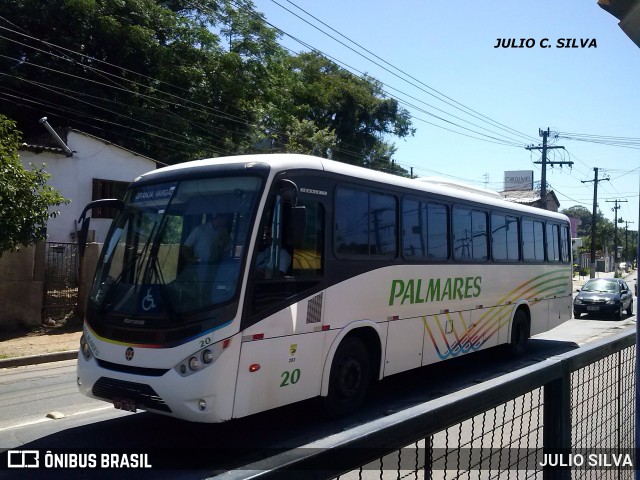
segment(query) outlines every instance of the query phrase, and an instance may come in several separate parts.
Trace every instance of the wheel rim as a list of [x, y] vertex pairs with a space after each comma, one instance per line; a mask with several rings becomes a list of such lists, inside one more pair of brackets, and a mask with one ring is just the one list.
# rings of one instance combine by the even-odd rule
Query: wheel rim
[[355, 358], [347, 358], [342, 364], [339, 373], [337, 384], [339, 394], [344, 398], [349, 398], [353, 396], [357, 393], [359, 388], [362, 383], [362, 366]]

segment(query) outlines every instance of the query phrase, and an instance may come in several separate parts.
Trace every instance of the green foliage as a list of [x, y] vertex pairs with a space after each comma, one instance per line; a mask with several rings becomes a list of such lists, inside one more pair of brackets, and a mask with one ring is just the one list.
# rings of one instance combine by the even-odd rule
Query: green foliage
[[[380, 83], [369, 77], [359, 78], [329, 60], [316, 53], [304, 53], [289, 58], [290, 66], [286, 95], [282, 95], [279, 108], [300, 122], [311, 122], [318, 131], [332, 132], [336, 144], [330, 148], [330, 158], [352, 164], [403, 174], [408, 172], [393, 166], [392, 157], [396, 149], [385, 140], [387, 136], [405, 137], [414, 133], [410, 123], [410, 114], [398, 106], [397, 100], [385, 98]], [[291, 141], [290, 131], [296, 128], [285, 119], [281, 121], [289, 127], [280, 129], [281, 134], [276, 136], [278, 144], [285, 145]]]
[[[592, 216], [590, 209], [578, 205], [562, 210], [561, 213], [580, 220], [577, 233], [578, 237], [582, 238], [583, 242], [581, 249], [584, 252], [589, 252], [591, 248]], [[612, 253], [614, 252], [615, 236], [615, 227], [613, 222], [605, 217], [601, 211], [596, 212], [596, 229], [595, 244], [597, 252], [606, 250]], [[625, 221], [620, 219], [617, 230], [618, 246], [624, 247], [621, 257], [631, 259], [636, 257], [635, 251], [637, 239], [637, 232], [629, 230], [627, 233], [621, 224]]]
[[293, 153], [308, 154], [327, 158], [336, 146], [336, 139], [334, 133], [329, 128], [319, 129], [312, 121], [304, 119], [300, 122], [297, 118], [293, 118], [289, 127], [286, 132], [288, 142], [284, 147], [284, 151], [288, 153]]
[[272, 138], [277, 151], [304, 151], [355, 164], [406, 174], [392, 163], [395, 149], [387, 138], [413, 135], [409, 114], [393, 99], [386, 98], [380, 83], [371, 78], [356, 76], [314, 52], [292, 56], [277, 43], [279, 33], [268, 25], [250, 0], [51, 0], [0, 0], [3, 19], [11, 19], [7, 39], [0, 43], [0, 70], [7, 74], [0, 79], [4, 91], [15, 94], [13, 103], [3, 103], [2, 112], [15, 120], [26, 135], [43, 132], [37, 121], [45, 110], [50, 122], [57, 127], [70, 126], [169, 164], [198, 158], [256, 152], [259, 142]]
[[579, 220], [577, 228], [577, 236], [580, 237], [589, 235], [591, 230], [592, 216], [591, 211], [583, 206], [578, 205], [562, 210], [561, 213]]
[[53, 207], [68, 203], [64, 198], [51, 187], [45, 184], [49, 176], [42, 168], [24, 169], [17, 154], [20, 140], [20, 135], [13, 122], [0, 114], [0, 187], [0, 255], [5, 251], [18, 249], [21, 245], [27, 246], [46, 238], [46, 230], [48, 218], [56, 215], [57, 212], [49, 212], [49, 207]]

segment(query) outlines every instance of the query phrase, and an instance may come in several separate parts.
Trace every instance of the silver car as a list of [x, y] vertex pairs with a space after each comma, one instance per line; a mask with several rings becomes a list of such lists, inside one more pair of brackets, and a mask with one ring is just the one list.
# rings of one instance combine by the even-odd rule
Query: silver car
[[625, 311], [630, 316], [633, 312], [633, 296], [628, 286], [624, 280], [617, 278], [601, 278], [588, 280], [575, 298], [573, 304], [574, 318], [578, 319], [583, 313], [588, 314], [614, 314], [618, 320], [624, 318]]

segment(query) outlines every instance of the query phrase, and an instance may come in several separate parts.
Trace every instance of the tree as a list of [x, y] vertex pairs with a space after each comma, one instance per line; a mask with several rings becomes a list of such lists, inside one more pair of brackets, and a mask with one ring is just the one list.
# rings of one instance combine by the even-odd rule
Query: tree
[[[230, 0], [202, 0], [198, 2], [179, 0], [50, 0], [0, 0], [5, 39], [0, 44], [0, 70], [6, 73], [0, 80], [0, 110], [16, 121], [26, 135], [42, 131], [36, 120], [46, 114], [53, 126], [77, 128], [167, 163], [176, 163], [199, 157], [209, 157], [234, 153], [246, 146], [243, 142], [257, 126], [256, 102], [265, 89], [267, 58], [276, 54], [279, 47], [275, 40], [275, 32], [269, 32], [251, 10], [240, 8], [232, 14]], [[232, 51], [226, 51], [218, 33], [224, 22], [233, 22]], [[234, 0], [233, 4], [251, 6], [250, 2]]]
[[309, 154], [323, 157], [327, 157], [335, 147], [336, 143], [335, 135], [328, 128], [322, 129], [318, 129], [316, 125], [309, 120], [304, 120], [300, 121], [294, 117], [286, 133], [288, 141], [284, 148], [284, 152], [291, 153]]
[[579, 220], [577, 227], [577, 233], [576, 231], [578, 237], [583, 237], [589, 236], [591, 231], [592, 215], [590, 210], [583, 206], [577, 205], [563, 210], [560, 212], [570, 217], [575, 218]]
[[4, 27], [0, 53], [0, 111], [14, 119], [26, 136], [43, 132], [37, 120], [45, 115], [55, 127], [73, 127], [169, 164], [200, 158], [255, 152], [267, 140], [273, 141], [276, 151], [308, 151], [337, 160], [401, 174], [407, 173], [393, 163], [394, 146], [386, 141], [393, 136], [402, 138], [413, 134], [409, 113], [394, 100], [386, 97], [381, 84], [371, 77], [358, 77], [316, 53], [290, 54], [277, 43], [279, 31], [269, 26], [250, 0], [47, 0], [0, 0], [0, 25]]
[[29, 170], [24, 169], [17, 154], [20, 140], [20, 134], [13, 121], [0, 114], [0, 176], [1, 180], [0, 185], [0, 256], [6, 250], [17, 250], [21, 246], [27, 246], [46, 238], [46, 230], [48, 218], [56, 216], [58, 212], [50, 212], [49, 208], [68, 203], [62, 196], [51, 187], [45, 184], [49, 176], [42, 167]]
[[395, 151], [394, 147], [385, 141], [386, 136], [392, 135], [401, 138], [414, 134], [414, 130], [411, 125], [409, 112], [399, 106], [397, 100], [385, 98], [381, 83], [370, 77], [358, 77], [316, 53], [303, 53], [291, 59], [291, 67], [295, 78], [291, 85], [290, 97], [292, 115], [301, 120], [310, 120], [320, 129], [329, 129], [334, 132], [336, 139], [336, 146], [332, 151], [332, 158], [344, 162], [384, 170], [393, 170], [391, 158]]
[[[604, 253], [605, 250], [612, 254], [614, 253], [614, 243], [615, 232], [614, 223], [605, 217], [599, 209], [596, 215], [596, 236], [595, 238], [596, 250]], [[592, 216], [591, 211], [584, 207], [577, 205], [561, 211], [561, 213], [571, 217], [580, 219], [581, 223], [578, 227], [577, 235], [583, 239], [582, 252], [589, 252], [591, 247], [592, 221]], [[622, 246], [621, 241], [623, 237], [619, 226], [618, 228], [618, 246]]]

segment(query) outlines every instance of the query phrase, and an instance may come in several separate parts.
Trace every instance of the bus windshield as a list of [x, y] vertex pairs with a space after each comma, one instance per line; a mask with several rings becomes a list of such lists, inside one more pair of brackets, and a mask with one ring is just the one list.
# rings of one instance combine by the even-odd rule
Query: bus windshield
[[125, 198], [125, 207], [114, 221], [105, 241], [90, 299], [97, 308], [112, 313], [131, 316], [160, 316], [174, 319], [179, 315], [210, 308], [232, 301], [238, 290], [241, 259], [245, 252], [259, 189], [262, 182], [261, 178], [243, 176], [190, 180], [130, 188]]

